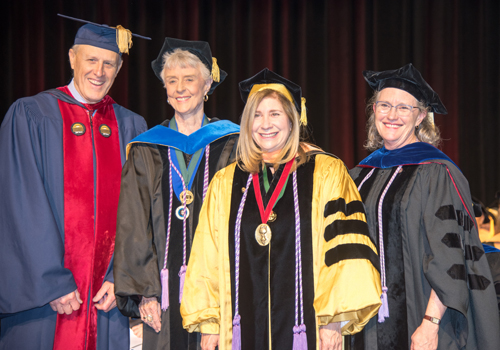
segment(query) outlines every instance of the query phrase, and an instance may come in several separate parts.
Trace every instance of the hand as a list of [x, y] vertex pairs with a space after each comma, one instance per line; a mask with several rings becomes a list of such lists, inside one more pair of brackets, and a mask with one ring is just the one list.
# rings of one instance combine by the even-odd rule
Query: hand
[[133, 334], [137, 337], [142, 339], [143, 337], [143, 322], [132, 327]]
[[200, 345], [202, 350], [214, 350], [217, 345], [218, 347], [219, 341], [219, 334], [202, 334], [201, 337], [201, 341]]
[[411, 337], [411, 350], [433, 350], [437, 349], [438, 343], [438, 337], [439, 325], [434, 324], [426, 320], [423, 320], [420, 326], [416, 330]]
[[[160, 332], [161, 328], [161, 308], [160, 304], [155, 297], [147, 298], [143, 296], [139, 305], [139, 309], [142, 319], [144, 323], [152, 328], [158, 333]], [[152, 316], [152, 321], [148, 321], [148, 316]]]
[[82, 301], [79, 294], [78, 290], [74, 290], [76, 291], [70, 293], [55, 300], [49, 303], [53, 311], [57, 311], [60, 314], [65, 314], [70, 315], [74, 311], [78, 310]]
[[[437, 349], [438, 343], [438, 336], [439, 326], [425, 319], [423, 319], [421, 324], [415, 331], [411, 337], [411, 350], [430, 350]], [[434, 289], [432, 288], [425, 314], [441, 319], [446, 311], [447, 307], [442, 303]]]
[[94, 305], [98, 310], [102, 310], [107, 313], [111, 310], [116, 307], [116, 300], [114, 292], [114, 283], [106, 281], [97, 293], [92, 300], [95, 304]]
[[341, 325], [339, 321], [335, 323], [331, 323], [325, 326], [320, 326], [319, 332], [320, 344], [319, 350], [342, 350], [342, 346]]

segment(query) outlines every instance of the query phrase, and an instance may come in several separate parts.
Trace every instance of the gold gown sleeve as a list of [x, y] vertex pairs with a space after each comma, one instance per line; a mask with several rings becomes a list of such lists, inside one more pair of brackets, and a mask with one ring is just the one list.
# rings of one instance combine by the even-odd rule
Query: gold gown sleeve
[[369, 237], [364, 208], [359, 194], [343, 163], [339, 160], [325, 155], [317, 155], [315, 167], [312, 208], [314, 269], [315, 283], [315, 293], [314, 306], [319, 326], [335, 322], [343, 322], [342, 335], [354, 334], [360, 331], [372, 316], [376, 315], [381, 304], [381, 287], [377, 249]]

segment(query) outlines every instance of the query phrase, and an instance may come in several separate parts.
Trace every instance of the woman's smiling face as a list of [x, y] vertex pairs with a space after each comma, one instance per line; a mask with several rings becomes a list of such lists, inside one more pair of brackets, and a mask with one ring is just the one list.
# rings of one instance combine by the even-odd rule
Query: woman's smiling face
[[[426, 111], [421, 111], [417, 108], [413, 108], [409, 116], [402, 117], [397, 114], [396, 108], [392, 108], [388, 113], [382, 113], [377, 111], [375, 103], [373, 107], [375, 115], [375, 124], [378, 132], [383, 139], [385, 148], [391, 150], [403, 147], [418, 140], [415, 134], [415, 127], [419, 125], [426, 115]], [[407, 92], [396, 88], [384, 88], [379, 94], [377, 101], [387, 102], [393, 106], [401, 104], [406, 104], [413, 107], [417, 106], [417, 101], [414, 96]]]
[[252, 138], [261, 149], [262, 151], [264, 160], [271, 160], [283, 149], [291, 133], [292, 125], [279, 100], [272, 96], [270, 96], [263, 99], [259, 104], [255, 113], [252, 129]]
[[179, 67], [175, 67], [172, 69], [165, 69], [164, 76], [165, 87], [167, 91], [168, 100], [170, 104], [174, 109], [177, 115], [184, 117], [191, 116], [203, 111], [204, 96], [208, 91], [210, 87], [208, 83], [203, 78], [199, 69], [189, 66], [185, 68]]

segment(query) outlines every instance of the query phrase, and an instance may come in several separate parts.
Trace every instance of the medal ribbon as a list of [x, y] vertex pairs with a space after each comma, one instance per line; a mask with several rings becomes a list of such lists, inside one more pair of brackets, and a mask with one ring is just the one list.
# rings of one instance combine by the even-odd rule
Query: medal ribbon
[[[266, 192], [266, 194], [269, 190], [270, 186], [268, 178], [267, 169], [266, 167], [263, 172], [263, 178], [264, 188]], [[281, 199], [285, 191], [286, 185], [287, 187], [288, 178], [288, 176], [285, 183], [274, 205]]]
[[252, 175], [253, 182], [255, 193], [256, 200], [258, 205], [262, 223], [267, 223], [269, 217], [281, 191], [284, 187], [288, 179], [289, 174], [292, 166], [295, 159], [292, 159], [286, 164], [283, 172], [280, 177], [279, 181], [275, 189], [272, 194], [271, 198], [266, 208], [264, 209], [262, 197], [260, 189], [259, 177], [257, 173]]
[[[180, 171], [182, 175], [183, 181], [187, 189], [190, 190], [192, 186], [194, 178], [193, 174], [196, 173], [200, 163], [203, 149], [200, 149], [195, 152], [187, 168], [182, 151], [175, 149], [175, 154], [172, 155], [172, 160], [173, 164], [177, 166]], [[180, 193], [184, 190], [179, 177], [175, 176], [178, 173], [174, 173], [174, 190], [180, 201]], [[178, 132], [175, 117], [169, 122], [169, 128], [170, 128]], [[208, 118], [204, 115], [202, 123], [202, 127], [209, 123]]]

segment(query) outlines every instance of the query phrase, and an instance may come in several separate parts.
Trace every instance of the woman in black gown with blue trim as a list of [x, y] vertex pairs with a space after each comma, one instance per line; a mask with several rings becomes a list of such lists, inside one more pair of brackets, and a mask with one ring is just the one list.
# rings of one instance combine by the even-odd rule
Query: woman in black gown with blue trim
[[447, 114], [446, 109], [437, 95], [412, 65], [408, 64], [400, 69], [381, 72], [365, 71], [363, 75], [375, 92], [367, 107], [369, 112], [367, 149], [375, 151], [350, 172], [365, 203], [371, 237], [376, 242], [380, 258], [382, 285], [382, 304], [377, 318], [372, 318], [362, 332], [348, 339], [347, 347], [353, 349], [447, 349], [497, 349], [500, 343], [499, 327], [494, 287], [484, 252], [479, 239], [467, 181], [456, 165], [443, 153], [435, 147], [440, 141], [438, 129], [433, 122], [433, 113]]

